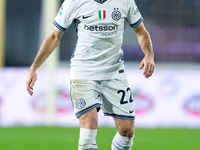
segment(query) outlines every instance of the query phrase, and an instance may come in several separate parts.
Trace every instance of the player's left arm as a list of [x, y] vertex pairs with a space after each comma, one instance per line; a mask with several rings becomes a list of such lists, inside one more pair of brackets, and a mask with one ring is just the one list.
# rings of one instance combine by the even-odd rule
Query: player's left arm
[[136, 27], [133, 28], [135, 31], [136, 32], [139, 44], [145, 56], [144, 57], [142, 61], [141, 62], [140, 69], [144, 68], [144, 70], [143, 74], [145, 77], [146, 78], [150, 77], [153, 74], [154, 70], [154, 56], [153, 49], [152, 45], [151, 38], [143, 23], [143, 21], [141, 24]]

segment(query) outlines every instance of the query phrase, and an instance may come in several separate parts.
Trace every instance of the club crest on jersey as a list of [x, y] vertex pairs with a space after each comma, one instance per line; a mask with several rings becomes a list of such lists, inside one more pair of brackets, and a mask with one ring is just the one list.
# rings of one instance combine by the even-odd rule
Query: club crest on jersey
[[76, 107], [80, 109], [84, 108], [86, 105], [86, 101], [83, 99], [78, 99], [76, 102]]
[[99, 10], [98, 12], [98, 16], [100, 20], [104, 20], [106, 17], [106, 10]]
[[121, 18], [121, 13], [118, 9], [120, 8], [114, 8], [114, 10], [111, 15], [112, 19], [116, 21], [120, 20]]

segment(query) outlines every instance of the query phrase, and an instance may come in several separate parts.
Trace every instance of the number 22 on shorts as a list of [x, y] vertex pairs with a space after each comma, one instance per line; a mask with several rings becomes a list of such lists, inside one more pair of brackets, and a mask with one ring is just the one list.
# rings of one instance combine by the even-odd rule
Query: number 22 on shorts
[[127, 91], [121, 90], [120, 90], [116, 93], [119, 93], [117, 94], [122, 93], [122, 96], [120, 102], [121, 106], [123, 104], [125, 104], [129, 102], [125, 100], [124, 99], [126, 95], [126, 92], [130, 91], [130, 94], [129, 103], [133, 102], [132, 93], [130, 88], [129, 87], [125, 90]]

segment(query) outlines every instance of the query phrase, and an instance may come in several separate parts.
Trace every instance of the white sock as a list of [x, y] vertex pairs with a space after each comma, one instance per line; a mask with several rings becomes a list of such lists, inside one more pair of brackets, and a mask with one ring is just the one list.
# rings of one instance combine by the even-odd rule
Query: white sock
[[117, 132], [114, 138], [113, 139], [111, 148], [113, 149], [111, 150], [131, 150], [133, 144], [133, 140], [134, 136], [131, 138], [126, 137], [122, 136]]
[[93, 130], [92, 129], [80, 128], [79, 144], [78, 149], [79, 150], [98, 150], [98, 148], [96, 142], [97, 129]]

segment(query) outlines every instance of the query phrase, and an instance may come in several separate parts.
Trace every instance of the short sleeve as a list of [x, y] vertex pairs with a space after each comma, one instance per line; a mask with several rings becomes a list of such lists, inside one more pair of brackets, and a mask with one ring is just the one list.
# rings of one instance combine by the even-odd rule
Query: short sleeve
[[142, 16], [141, 17], [141, 13], [140, 13], [138, 8], [134, 0], [129, 0], [130, 2], [129, 8], [127, 16], [127, 20], [129, 23], [131, 27], [136, 27], [144, 20]]
[[63, 31], [67, 29], [71, 24], [72, 22], [75, 18], [75, 9], [76, 11], [75, 7], [74, 0], [65, 0], [62, 5], [58, 13], [55, 18], [53, 23], [59, 30]]

